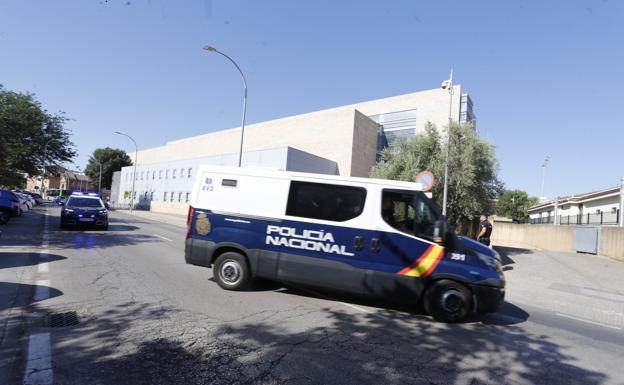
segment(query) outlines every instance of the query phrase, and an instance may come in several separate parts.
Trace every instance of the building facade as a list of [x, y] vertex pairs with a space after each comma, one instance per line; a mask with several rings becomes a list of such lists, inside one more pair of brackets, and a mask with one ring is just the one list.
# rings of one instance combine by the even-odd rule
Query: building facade
[[554, 200], [549, 200], [532, 207], [528, 210], [530, 222], [536, 224], [547, 223], [563, 225], [618, 225], [620, 216], [620, 200], [621, 186], [568, 196], [559, 197]]
[[[428, 121], [441, 128], [448, 124], [450, 95], [448, 90], [433, 89], [348, 105], [249, 125], [245, 127], [242, 162], [242, 166], [260, 166], [287, 170], [334, 174], [348, 176], [367, 177], [376, 162], [380, 148], [392, 146], [398, 138], [410, 138], [424, 131]], [[111, 199], [122, 204], [129, 204], [130, 185], [134, 177], [136, 197], [135, 201], [154, 210], [171, 211], [163, 204], [184, 204], [190, 191], [193, 170], [200, 164], [237, 165], [241, 128], [234, 128], [169, 142], [162, 146], [139, 151], [137, 158], [137, 175], [131, 176], [133, 167], [124, 167], [121, 171], [118, 194], [112, 193]], [[475, 122], [471, 101], [467, 93], [462, 92], [461, 85], [455, 85], [452, 94], [452, 117], [454, 121]]]

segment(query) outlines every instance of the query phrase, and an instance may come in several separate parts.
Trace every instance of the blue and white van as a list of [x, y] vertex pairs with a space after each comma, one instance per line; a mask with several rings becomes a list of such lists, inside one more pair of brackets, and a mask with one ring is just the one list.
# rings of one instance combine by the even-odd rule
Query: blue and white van
[[255, 277], [340, 291], [422, 303], [426, 311], [436, 319], [447, 322], [461, 321], [473, 312], [494, 312], [504, 300], [505, 281], [499, 256], [495, 251], [467, 238], [456, 236], [449, 228], [437, 207], [421, 190], [420, 184], [397, 181], [231, 167], [203, 166], [198, 170], [189, 208], [185, 253], [186, 263], [213, 268], [215, 282], [226, 290], [243, 290]]

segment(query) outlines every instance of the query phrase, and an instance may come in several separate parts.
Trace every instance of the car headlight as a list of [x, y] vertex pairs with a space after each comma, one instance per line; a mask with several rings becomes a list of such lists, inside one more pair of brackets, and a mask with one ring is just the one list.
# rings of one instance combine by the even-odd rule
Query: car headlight
[[65, 215], [73, 213], [75, 211], [72, 209], [64, 209], [63, 212]]
[[98, 214], [103, 215], [107, 215], [107, 210], [100, 210], [99, 209]]

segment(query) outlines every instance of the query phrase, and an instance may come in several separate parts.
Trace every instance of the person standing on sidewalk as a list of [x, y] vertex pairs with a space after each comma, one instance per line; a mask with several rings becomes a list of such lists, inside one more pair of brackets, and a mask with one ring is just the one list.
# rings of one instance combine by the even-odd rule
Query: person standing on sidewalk
[[487, 213], [483, 213], [480, 217], [480, 225], [481, 229], [479, 233], [477, 238], [479, 242], [487, 246], [490, 246], [490, 238], [492, 231], [492, 224], [489, 222]]

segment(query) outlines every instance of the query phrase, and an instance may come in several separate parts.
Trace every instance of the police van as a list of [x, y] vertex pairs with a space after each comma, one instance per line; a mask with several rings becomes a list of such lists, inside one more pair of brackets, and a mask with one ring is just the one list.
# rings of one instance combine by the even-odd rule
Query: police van
[[214, 281], [225, 290], [243, 290], [256, 277], [283, 282], [410, 302], [421, 302], [427, 312], [437, 320], [447, 322], [461, 321], [473, 312], [494, 312], [504, 300], [505, 282], [499, 255], [494, 251], [468, 238], [456, 236], [435, 205], [421, 190], [421, 184], [397, 181], [233, 167], [201, 166], [197, 172], [188, 214], [185, 248], [186, 263], [213, 268]]

